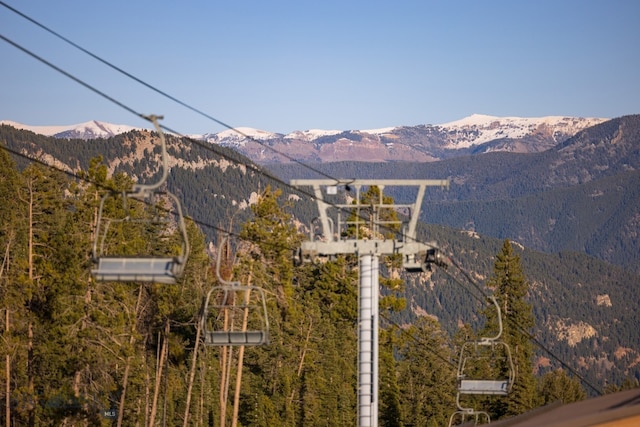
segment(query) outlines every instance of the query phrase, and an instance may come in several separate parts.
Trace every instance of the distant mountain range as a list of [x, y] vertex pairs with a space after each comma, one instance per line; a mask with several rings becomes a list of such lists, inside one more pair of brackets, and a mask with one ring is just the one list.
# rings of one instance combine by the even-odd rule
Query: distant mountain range
[[[380, 162], [405, 161], [430, 162], [463, 155], [500, 151], [526, 153], [544, 151], [571, 137], [581, 130], [607, 120], [602, 118], [585, 118], [554, 116], [536, 118], [502, 117], [475, 114], [463, 119], [439, 125], [402, 126], [368, 130], [314, 130], [296, 131], [285, 135], [246, 127], [199, 135], [191, 134], [191, 138], [233, 148], [257, 163], [263, 164], [284, 163], [294, 161], [320, 163], [342, 161]], [[132, 130], [131, 126], [117, 125], [96, 121], [67, 126], [30, 126], [8, 121], [0, 123], [56, 138], [83, 139], [106, 138]]]
[[[344, 179], [354, 178], [381, 179], [428, 179], [451, 178], [450, 191], [430, 193], [421, 212], [424, 223], [443, 225], [498, 238], [508, 238], [519, 242], [527, 247], [549, 253], [571, 250], [585, 253], [640, 273], [640, 241], [638, 234], [640, 223], [640, 114], [613, 119], [585, 129], [544, 151], [523, 153], [493, 152], [457, 157], [435, 162], [403, 162], [402, 167], [390, 162], [370, 163], [350, 161], [301, 165], [295, 163], [267, 165], [268, 169], [285, 181], [294, 178], [320, 178], [328, 176]], [[405, 194], [389, 189], [389, 195], [401, 204], [407, 202]]]

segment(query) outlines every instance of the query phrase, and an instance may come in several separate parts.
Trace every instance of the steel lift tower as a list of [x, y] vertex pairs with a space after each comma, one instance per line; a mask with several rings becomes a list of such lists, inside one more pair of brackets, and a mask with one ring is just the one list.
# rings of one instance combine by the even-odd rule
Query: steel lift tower
[[[298, 262], [314, 262], [342, 254], [357, 254], [359, 259], [358, 323], [358, 427], [378, 427], [378, 332], [379, 318], [378, 295], [379, 256], [401, 254], [405, 270], [409, 272], [425, 272], [431, 264], [441, 264], [441, 259], [435, 242], [421, 243], [416, 240], [416, 228], [423, 199], [427, 187], [449, 188], [449, 180], [431, 180], [361, 179], [345, 180], [323, 179], [299, 179], [290, 181], [291, 185], [297, 187], [312, 187], [320, 216], [311, 224], [309, 239], [303, 242], [295, 257]], [[393, 186], [412, 187], [415, 194], [414, 204], [389, 204], [384, 202], [384, 188]], [[379, 200], [361, 201], [362, 189], [377, 186], [379, 190]], [[344, 195], [338, 196], [338, 189], [348, 191], [355, 190], [355, 194], [346, 204]], [[388, 238], [392, 231], [395, 238]], [[388, 215], [394, 211], [399, 215]]]

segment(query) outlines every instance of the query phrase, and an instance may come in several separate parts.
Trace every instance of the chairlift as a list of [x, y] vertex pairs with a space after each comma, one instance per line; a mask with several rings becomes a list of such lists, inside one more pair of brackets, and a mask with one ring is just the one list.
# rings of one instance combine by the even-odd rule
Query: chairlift
[[202, 319], [201, 319], [205, 345], [214, 346], [257, 346], [269, 343], [269, 325], [265, 294], [262, 288], [255, 286], [244, 286], [237, 282], [225, 281], [220, 276], [220, 256], [218, 256], [216, 270], [218, 280], [222, 285], [213, 287], [207, 294], [205, 300]]
[[509, 345], [500, 340], [503, 331], [500, 307], [495, 297], [490, 297], [497, 310], [498, 326], [498, 334], [493, 337], [483, 337], [476, 341], [470, 341], [463, 344], [460, 353], [457, 375], [458, 383], [458, 390], [456, 398], [457, 411], [450, 416], [449, 427], [460, 425], [468, 423], [473, 425], [490, 423], [490, 418], [487, 412], [463, 407], [460, 401], [461, 395], [489, 395], [506, 396], [511, 390], [515, 377], [515, 371]]
[[514, 381], [515, 371], [509, 345], [500, 339], [503, 331], [500, 308], [495, 297], [490, 296], [497, 310], [498, 325], [499, 329], [497, 335], [493, 337], [483, 337], [476, 341], [465, 342], [461, 349], [457, 374], [458, 382], [458, 392], [462, 394], [485, 395], [507, 395], [510, 391]]
[[[130, 192], [111, 192], [104, 195], [100, 201], [92, 252], [92, 257], [95, 267], [91, 272], [97, 281], [113, 281], [128, 282], [135, 281], [174, 284], [182, 274], [189, 254], [189, 244], [181, 205], [176, 196], [167, 191], [158, 190], [166, 181], [169, 172], [165, 137], [157, 121], [161, 116], [148, 116], [160, 136], [162, 155], [162, 175], [159, 181], [153, 184], [136, 184]], [[143, 236], [141, 241], [131, 238], [139, 235]], [[176, 230], [179, 241], [176, 241]], [[155, 247], [150, 251], [149, 246]]]

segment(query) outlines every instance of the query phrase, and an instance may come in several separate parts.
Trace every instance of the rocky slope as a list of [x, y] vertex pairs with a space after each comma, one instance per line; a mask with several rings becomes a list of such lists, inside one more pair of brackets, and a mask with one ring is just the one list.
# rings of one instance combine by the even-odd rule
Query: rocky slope
[[200, 136], [209, 142], [233, 147], [257, 163], [268, 164], [294, 161], [317, 163], [344, 161], [377, 162], [407, 161], [418, 162], [430, 162], [465, 155], [496, 151], [529, 153], [544, 151], [564, 141], [584, 129], [605, 121], [599, 118], [551, 117], [534, 118], [496, 117], [476, 114], [461, 120], [439, 125], [406, 126], [369, 130], [325, 131], [312, 130], [284, 135], [245, 129], [238, 132], [229, 131]]

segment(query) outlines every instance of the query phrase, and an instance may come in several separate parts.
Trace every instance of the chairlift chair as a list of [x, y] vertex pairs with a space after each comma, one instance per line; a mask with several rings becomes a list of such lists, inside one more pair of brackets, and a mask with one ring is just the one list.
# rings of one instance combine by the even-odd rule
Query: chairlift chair
[[[160, 136], [162, 153], [162, 176], [157, 183], [148, 185], [136, 184], [130, 192], [111, 192], [104, 195], [101, 200], [98, 211], [96, 228], [92, 252], [92, 256], [95, 267], [91, 272], [96, 280], [128, 282], [135, 281], [174, 284], [182, 274], [189, 254], [189, 243], [181, 205], [176, 196], [166, 191], [160, 191], [159, 187], [165, 183], [169, 173], [165, 137], [157, 121], [158, 116], [149, 116]], [[147, 250], [148, 242], [157, 247], [152, 253], [138, 253], [130, 239], [139, 232], [146, 239], [142, 245]], [[173, 242], [171, 236], [177, 231], [180, 244]], [[107, 217], [105, 210], [110, 209], [112, 217]]]
[[[509, 345], [499, 339], [503, 331], [502, 326], [501, 311], [496, 299], [492, 295], [491, 299], [497, 310], [498, 325], [499, 329], [497, 335], [493, 337], [484, 337], [477, 341], [465, 342], [461, 349], [457, 374], [458, 382], [458, 393], [463, 394], [486, 395], [507, 395], [510, 391], [514, 381], [515, 371]], [[487, 374], [473, 372], [483, 366], [487, 367], [498, 364], [502, 365], [497, 372], [495, 368], [491, 370], [493, 376], [489, 378]]]
[[255, 346], [267, 344], [269, 340], [269, 327], [264, 290], [255, 286], [244, 286], [236, 284], [213, 287], [206, 296], [202, 320], [204, 343], [211, 346]]
[[[219, 253], [216, 264], [216, 273], [218, 281], [221, 285], [213, 287], [207, 294], [201, 319], [205, 345], [214, 346], [255, 346], [269, 344], [269, 325], [265, 294], [262, 288], [255, 286], [244, 286], [237, 282], [227, 281], [221, 278], [220, 271], [221, 256]], [[223, 239], [219, 247], [224, 247], [225, 238]]]
[[[460, 364], [458, 374], [458, 391], [462, 394], [499, 395], [507, 395], [509, 392], [513, 383], [513, 369], [509, 347], [505, 342], [493, 342], [481, 341], [479, 342], [470, 342], [463, 344], [461, 351], [462, 358]], [[478, 374], [471, 371], [476, 368], [482, 365], [489, 367], [496, 377], [488, 378], [488, 375]], [[507, 369], [506, 375], [502, 375], [497, 373], [494, 365], [499, 363], [506, 365]]]
[[[515, 377], [515, 371], [509, 345], [500, 340], [503, 331], [500, 307], [495, 297], [490, 297], [497, 310], [498, 326], [498, 334], [493, 337], [483, 337], [476, 341], [465, 342], [461, 348], [457, 373], [458, 385], [456, 400], [457, 409], [450, 418], [449, 427], [472, 422], [476, 425], [482, 421], [491, 422], [488, 413], [470, 408], [463, 407], [460, 401], [461, 395], [487, 395], [506, 396], [511, 390]], [[481, 368], [489, 368], [489, 375]], [[455, 419], [461, 420], [458, 424]]]

